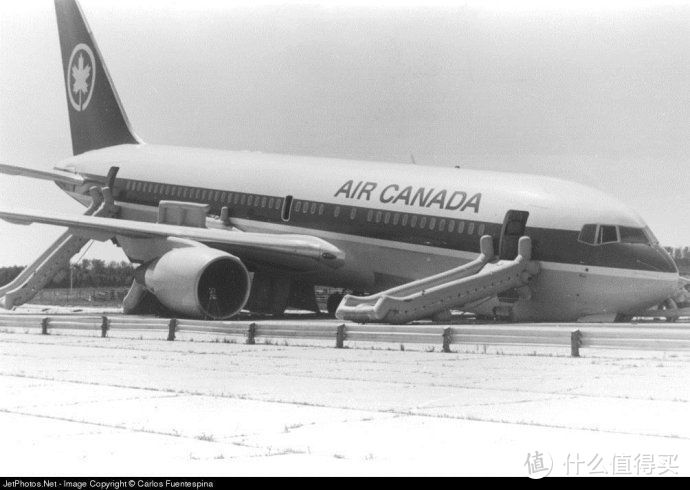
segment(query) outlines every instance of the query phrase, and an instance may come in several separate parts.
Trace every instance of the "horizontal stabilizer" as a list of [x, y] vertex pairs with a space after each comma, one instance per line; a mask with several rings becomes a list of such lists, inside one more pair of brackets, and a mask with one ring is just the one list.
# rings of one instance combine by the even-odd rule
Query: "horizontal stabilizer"
[[84, 180], [80, 175], [58, 170], [42, 170], [6, 164], [0, 164], [0, 173], [27, 177], [32, 178], [78, 185], [83, 184]]

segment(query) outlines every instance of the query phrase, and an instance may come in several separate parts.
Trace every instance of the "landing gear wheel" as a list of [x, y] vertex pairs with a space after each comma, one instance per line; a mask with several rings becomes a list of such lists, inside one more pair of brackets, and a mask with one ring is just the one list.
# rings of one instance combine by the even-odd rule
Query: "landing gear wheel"
[[333, 293], [328, 297], [327, 302], [327, 309], [329, 317], [335, 317], [335, 313], [340, 303], [344, 297], [344, 295], [340, 293]]
[[[668, 299], [661, 304], [661, 308], [659, 309], [666, 310], [674, 310], [678, 309], [678, 306], [676, 302], [672, 299]], [[677, 321], [678, 320], [678, 316], [667, 316], [665, 321], [673, 323]]]

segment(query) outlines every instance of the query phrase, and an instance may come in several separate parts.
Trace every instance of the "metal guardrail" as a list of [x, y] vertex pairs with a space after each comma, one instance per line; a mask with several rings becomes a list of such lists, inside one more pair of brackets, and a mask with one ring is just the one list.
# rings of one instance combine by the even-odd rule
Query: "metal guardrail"
[[0, 328], [40, 328], [42, 334], [48, 334], [52, 330], [81, 330], [100, 331], [102, 337], [106, 337], [111, 330], [136, 331], [160, 331], [167, 334], [167, 340], [174, 341], [178, 333], [218, 334], [244, 337], [246, 344], [254, 344], [257, 338], [292, 338], [306, 340], [334, 340], [336, 348], [343, 348], [346, 342], [382, 342], [386, 343], [440, 345], [443, 352], [449, 352], [452, 344], [570, 347], [572, 357], [579, 357], [580, 348], [629, 349], [671, 351], [690, 350], [690, 324], [652, 324], [646, 323], [627, 325], [584, 323], [580, 324], [494, 325], [468, 325], [450, 326], [428, 325], [386, 325], [342, 323], [315, 321], [211, 321], [125, 316], [96, 316], [13, 314], [0, 314]]

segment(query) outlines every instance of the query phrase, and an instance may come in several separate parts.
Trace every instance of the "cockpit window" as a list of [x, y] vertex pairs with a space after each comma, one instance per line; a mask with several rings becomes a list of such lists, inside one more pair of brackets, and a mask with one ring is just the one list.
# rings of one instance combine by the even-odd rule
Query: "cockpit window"
[[654, 237], [647, 227], [646, 229], [612, 225], [592, 224], [585, 224], [582, 228], [577, 241], [591, 245], [599, 245], [611, 243], [630, 243], [649, 244], [654, 243]]
[[648, 243], [654, 244], [658, 244], [660, 242], [657, 238], [653, 233], [649, 227], [645, 227], [644, 232], [648, 239]]
[[616, 226], [606, 225], [599, 225], [599, 231], [597, 237], [597, 243], [602, 244], [609, 243], [613, 243], [618, 241], [618, 235]]
[[650, 241], [647, 237], [643, 229], [627, 227], [622, 226], [619, 228], [620, 232], [620, 239], [621, 243], [632, 243], [649, 244]]
[[578, 240], [584, 243], [595, 245], [596, 231], [597, 225], [592, 224], [588, 224], [583, 226], [583, 227], [578, 238]]

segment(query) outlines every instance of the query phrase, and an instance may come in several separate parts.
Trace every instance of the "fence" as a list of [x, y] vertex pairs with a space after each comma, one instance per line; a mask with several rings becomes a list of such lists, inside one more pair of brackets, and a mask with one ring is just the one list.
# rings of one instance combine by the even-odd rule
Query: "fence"
[[42, 334], [48, 334], [53, 330], [83, 330], [98, 331], [105, 338], [110, 330], [159, 332], [172, 342], [178, 333], [194, 333], [228, 335], [242, 337], [247, 344], [254, 344], [257, 338], [292, 338], [306, 340], [333, 340], [337, 348], [343, 348], [346, 342], [383, 342], [387, 343], [439, 345], [443, 352], [449, 352], [452, 344], [570, 347], [571, 355], [579, 358], [580, 348], [599, 348], [673, 351], [690, 349], [690, 324], [672, 324], [654, 325], [646, 324], [617, 326], [610, 324], [464, 325], [458, 326], [410, 325], [338, 324], [334, 322], [312, 321], [227, 321], [223, 322], [198, 320], [127, 316], [85, 316], [63, 315], [49, 316], [18, 314], [0, 314], [0, 328], [40, 328]]

